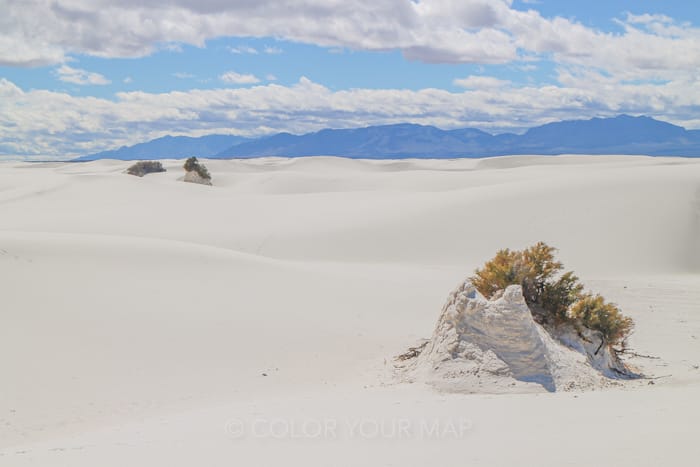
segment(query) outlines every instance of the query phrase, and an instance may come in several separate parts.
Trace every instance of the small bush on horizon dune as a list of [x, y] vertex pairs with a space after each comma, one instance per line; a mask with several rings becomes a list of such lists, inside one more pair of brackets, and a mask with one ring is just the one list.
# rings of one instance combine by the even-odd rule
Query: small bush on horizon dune
[[211, 176], [207, 168], [198, 161], [196, 157], [190, 157], [184, 162], [183, 168], [188, 172], [194, 171], [201, 177], [206, 180], [211, 180]]
[[137, 176], [142, 177], [147, 174], [154, 173], [165, 172], [166, 170], [159, 161], [139, 161], [128, 168], [127, 171], [128, 174]]
[[609, 347], [623, 345], [632, 330], [634, 324], [632, 319], [624, 316], [616, 305], [604, 301], [603, 297], [583, 293], [583, 286], [578, 281], [578, 277], [570, 271], [562, 274], [563, 265], [553, 257], [556, 249], [538, 241], [536, 245], [521, 251], [501, 250], [470, 278], [473, 284], [483, 296], [490, 298], [510, 285], [521, 285], [524, 297], [533, 315], [534, 319], [542, 324], [556, 325], [569, 323], [578, 328], [581, 326], [600, 332]]

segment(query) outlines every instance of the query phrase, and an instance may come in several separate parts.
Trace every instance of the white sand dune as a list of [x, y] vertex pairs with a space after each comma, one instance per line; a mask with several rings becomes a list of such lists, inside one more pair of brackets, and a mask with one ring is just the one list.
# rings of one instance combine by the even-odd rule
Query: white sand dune
[[[138, 178], [123, 174], [128, 162], [101, 161], [79, 164], [0, 163], [0, 281], [3, 299], [0, 314], [0, 466], [247, 465], [423, 465], [430, 464], [503, 465], [697, 465], [700, 454], [695, 427], [700, 411], [700, 160], [636, 157], [526, 156], [474, 160], [434, 161], [361, 161], [336, 158], [262, 159], [243, 161], [204, 161], [213, 176], [214, 187], [180, 183], [182, 161], [162, 161], [169, 172]], [[542, 239], [558, 248], [567, 268], [575, 270], [587, 285], [619, 304], [638, 324], [630, 343], [635, 351], [659, 358], [630, 360], [654, 379], [603, 391], [558, 394], [445, 394], [420, 384], [395, 384], [386, 377], [393, 357], [432, 332], [444, 300], [455, 285], [502, 247], [522, 248]]]

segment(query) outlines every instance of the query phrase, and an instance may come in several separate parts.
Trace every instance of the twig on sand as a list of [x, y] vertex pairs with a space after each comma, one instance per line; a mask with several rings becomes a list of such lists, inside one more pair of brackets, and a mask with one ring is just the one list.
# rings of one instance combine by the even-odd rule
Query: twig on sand
[[624, 350], [617, 353], [620, 353], [618, 354], [629, 355], [635, 357], [651, 359], [655, 359], [659, 360], [661, 358], [660, 357], [649, 355], [640, 354], [629, 350]]
[[650, 380], [654, 380], [671, 377], [673, 375], [669, 374], [668, 375], [656, 376], [657, 377], [642, 376], [641, 379]]
[[411, 347], [404, 353], [396, 357], [396, 360], [401, 361], [405, 361], [417, 357], [427, 345], [430, 342], [426, 340], [426, 341], [415, 347]]

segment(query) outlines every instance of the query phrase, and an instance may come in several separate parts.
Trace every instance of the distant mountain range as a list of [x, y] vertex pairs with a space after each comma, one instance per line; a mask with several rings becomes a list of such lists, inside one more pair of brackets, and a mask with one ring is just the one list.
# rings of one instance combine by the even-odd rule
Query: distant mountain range
[[194, 156], [205, 157], [215, 155], [235, 145], [249, 140], [238, 136], [214, 134], [200, 137], [167, 136], [131, 146], [126, 146], [116, 149], [80, 157], [72, 161], [88, 161], [102, 159], [133, 160], [160, 159], [170, 158], [177, 159]]
[[329, 129], [302, 135], [282, 133], [253, 140], [232, 136], [214, 135], [198, 138], [166, 137], [133, 146], [82, 157], [74, 160], [91, 160], [107, 158], [127, 160], [138, 159], [179, 158], [193, 156], [208, 158], [251, 158], [269, 156], [297, 157], [319, 155], [377, 159], [483, 157], [505, 155], [538, 154], [545, 155], [568, 154], [634, 154], [700, 157], [700, 130], [687, 130], [681, 127], [647, 117], [634, 117], [622, 115], [612, 118], [556, 122], [533, 128], [521, 135], [508, 133], [493, 135], [477, 129], [442, 130], [436, 127], [411, 124], [396, 124], [353, 129]]

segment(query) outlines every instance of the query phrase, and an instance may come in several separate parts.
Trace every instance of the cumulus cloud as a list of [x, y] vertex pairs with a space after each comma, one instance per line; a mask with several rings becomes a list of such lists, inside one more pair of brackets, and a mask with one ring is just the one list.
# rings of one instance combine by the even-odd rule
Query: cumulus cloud
[[225, 83], [232, 84], [253, 84], [261, 82], [255, 75], [249, 74], [241, 74], [234, 71], [229, 71], [219, 76], [219, 79]]
[[[230, 52], [238, 55], [243, 54], [258, 55], [261, 51], [252, 46], [246, 45], [241, 45], [237, 46], [228, 46], [227, 49]], [[266, 46], [262, 49], [262, 53], [275, 55], [283, 53], [283, 50], [281, 48], [273, 46]]]
[[87, 71], [82, 69], [73, 68], [66, 65], [62, 65], [54, 71], [56, 77], [61, 81], [79, 85], [106, 85], [112, 82], [106, 78], [102, 74]]
[[603, 74], [584, 69], [562, 68], [559, 72], [559, 85], [482, 88], [456, 92], [434, 89], [410, 90], [400, 89], [356, 89], [335, 91], [304, 78], [289, 87], [273, 83], [251, 87], [180, 91], [156, 94], [139, 91], [118, 93], [115, 100], [87, 97], [77, 97], [62, 93], [38, 90], [25, 91], [6, 79], [0, 79], [0, 157], [66, 158], [144, 141], [168, 134], [198, 135], [231, 132], [247, 136], [257, 136], [277, 132], [305, 133], [328, 127], [338, 128], [404, 122], [433, 125], [444, 128], [477, 127], [491, 132], [516, 131], [555, 120], [617, 115], [623, 113], [648, 115], [692, 128], [699, 128], [700, 95], [687, 90], [700, 88], [700, 81], [655, 84], [623, 83]]
[[266, 54], [270, 54], [275, 55], [283, 53], [283, 51], [281, 48], [272, 46], [267, 46], [263, 49]]
[[[582, 65], [642, 79], [693, 73], [700, 65], [700, 29], [661, 15], [628, 15], [618, 19], [619, 33], [602, 32], [561, 17], [545, 18], [536, 10], [523, 11], [512, 8], [512, 0], [341, 0], [258, 0], [254, 1], [188, 0], [0, 0], [0, 65], [25, 66], [60, 63], [70, 54], [86, 54], [104, 57], [131, 57], [147, 55], [157, 50], [182, 44], [204, 46], [208, 39], [227, 36], [248, 37], [273, 37], [332, 48], [359, 50], [401, 50], [407, 58], [428, 62], [455, 63], [507, 63], [527, 57], [531, 59], [553, 57], [559, 64]], [[261, 52], [251, 47], [243, 46], [236, 48], [241, 53]], [[278, 48], [268, 47], [263, 52], [276, 53]]]
[[227, 47], [227, 48], [231, 53], [236, 54], [251, 54], [256, 55], [259, 53], [258, 50], [253, 47], [242, 45], [241, 46], [231, 47]]
[[456, 79], [452, 82], [457, 86], [469, 89], [490, 89], [501, 88], [512, 83], [509, 81], [487, 76], [477, 76], [473, 75], [465, 78]]
[[700, 64], [700, 30], [687, 24], [677, 24], [669, 18], [661, 16], [636, 17], [628, 14], [625, 19], [616, 21], [624, 31], [620, 34], [600, 32], [562, 18], [546, 19], [533, 11], [514, 12], [508, 17], [505, 27], [514, 34], [518, 48], [538, 54], [550, 54], [555, 62], [564, 65], [577, 65], [605, 71], [622, 79], [664, 79], [677, 77], [681, 75], [694, 75]]

